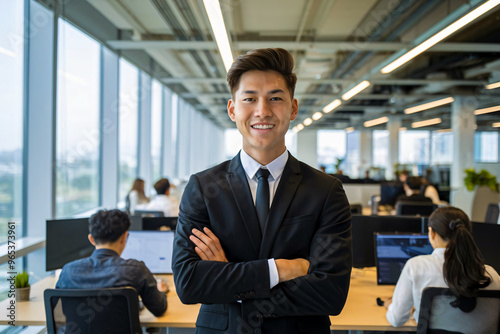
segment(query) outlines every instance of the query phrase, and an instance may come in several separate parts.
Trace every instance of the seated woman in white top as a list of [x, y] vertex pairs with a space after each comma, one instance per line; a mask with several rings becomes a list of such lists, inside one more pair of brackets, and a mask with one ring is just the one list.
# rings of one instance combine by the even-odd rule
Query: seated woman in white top
[[150, 199], [145, 195], [144, 187], [145, 183], [141, 178], [135, 178], [131, 191], [127, 194], [126, 201], [126, 208], [129, 213], [133, 214], [137, 206], [138, 205], [145, 204], [149, 203]]
[[449, 287], [456, 296], [473, 297], [479, 289], [500, 289], [500, 275], [491, 267], [484, 264], [484, 260], [471, 235], [471, 224], [469, 219], [463, 211], [455, 207], [443, 207], [435, 210], [429, 218], [429, 239], [434, 250], [431, 255], [423, 255], [414, 257], [407, 262], [396, 285], [392, 300], [386, 315], [388, 321], [395, 327], [404, 325], [409, 318], [413, 307], [415, 307], [414, 318], [418, 321], [419, 310], [422, 292], [427, 287]]

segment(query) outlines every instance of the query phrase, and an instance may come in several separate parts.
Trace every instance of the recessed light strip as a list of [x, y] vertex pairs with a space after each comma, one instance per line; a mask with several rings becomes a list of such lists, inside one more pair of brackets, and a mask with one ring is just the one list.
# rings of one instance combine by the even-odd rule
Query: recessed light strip
[[418, 128], [432, 125], [439, 124], [442, 122], [441, 118], [435, 118], [433, 119], [425, 120], [423, 121], [413, 122], [411, 126], [413, 128]]
[[488, 108], [478, 109], [473, 112], [475, 113], [473, 114], [478, 115], [500, 111], [500, 105], [498, 106], [490, 107]]
[[304, 129], [304, 125], [302, 124], [298, 124], [297, 127], [298, 130], [300, 131]]
[[435, 131], [438, 133], [443, 133], [452, 132], [452, 129], [450, 128], [446, 128], [448, 129], [441, 129]]
[[497, 123], [493, 123], [492, 126], [493, 127], [500, 127], [500, 122], [495, 122]]
[[385, 123], [386, 123], [390, 120], [389, 119], [387, 116], [383, 116], [385, 117], [382, 117], [368, 121], [364, 122], [364, 127], [370, 127], [378, 125]]
[[500, 0], [490, 0], [470, 12], [431, 37], [424, 41], [383, 68], [382, 68], [381, 72], [385, 74], [389, 73], [406, 63], [421, 53], [425, 51], [476, 19], [477, 18], [500, 4]]
[[366, 80], [364, 80], [354, 87], [347, 92], [342, 95], [342, 99], [344, 100], [348, 100], [350, 99], [357, 94], [365, 89], [370, 86], [370, 82]]
[[498, 82], [489, 84], [484, 87], [487, 89], [491, 89], [500, 88], [500, 81]]
[[213, 32], [217, 45], [225, 67], [227, 72], [231, 66], [233, 62], [233, 58], [229, 41], [222, 14], [220, 5], [219, 0], [203, 0], [204, 4]]
[[349, 127], [345, 129], [346, 133], [350, 133], [354, 131], [355, 131], [354, 127]]
[[323, 108], [323, 112], [325, 113], [329, 113], [330, 112], [336, 108], [341, 105], [342, 101], [340, 99], [336, 99]]
[[321, 112], [317, 112], [312, 115], [312, 119], [316, 121], [320, 119], [323, 115]]
[[307, 118], [303, 121], [303, 125], [308, 126], [313, 123], [313, 120], [311, 118]]
[[448, 104], [453, 102], [455, 100], [451, 97], [450, 97], [442, 99], [426, 103], [406, 109], [404, 110], [405, 114], [410, 114], [414, 113], [433, 108], [443, 105]]

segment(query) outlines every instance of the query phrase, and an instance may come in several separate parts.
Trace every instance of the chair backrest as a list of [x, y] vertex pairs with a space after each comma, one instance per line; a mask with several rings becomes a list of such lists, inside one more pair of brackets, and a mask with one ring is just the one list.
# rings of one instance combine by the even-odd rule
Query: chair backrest
[[497, 203], [490, 203], [488, 206], [486, 213], [485, 222], [486, 223], [488, 223], [497, 224], [500, 212], [499, 204]]
[[360, 204], [350, 204], [350, 207], [351, 213], [356, 214], [362, 214], [362, 205]]
[[164, 213], [163, 211], [151, 210], [140, 210], [136, 209], [134, 212], [134, 215], [138, 216], [147, 217], [164, 217]]
[[406, 201], [398, 201], [396, 204], [396, 215], [412, 215], [429, 216], [433, 212], [436, 207], [432, 202], [428, 202]]
[[120, 288], [86, 289], [48, 289], [44, 291], [44, 300], [48, 334], [63, 333], [79, 333], [83, 334], [98, 333], [126, 333], [135, 334], [142, 333], [139, 318], [139, 305], [137, 291], [131, 287], [124, 287]]
[[442, 288], [430, 287], [423, 290], [421, 301], [419, 317], [418, 321], [417, 334], [443, 334], [447, 333], [456, 334], [491, 334], [500, 333], [500, 290], [480, 290], [476, 299], [476, 306], [469, 312], [464, 312], [450, 304], [456, 300], [456, 298], [449, 288]]

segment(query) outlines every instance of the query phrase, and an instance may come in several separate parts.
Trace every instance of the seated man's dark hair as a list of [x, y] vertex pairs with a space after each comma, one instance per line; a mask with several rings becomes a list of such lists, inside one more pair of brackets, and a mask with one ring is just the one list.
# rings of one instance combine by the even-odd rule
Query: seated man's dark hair
[[422, 181], [420, 177], [410, 177], [405, 181], [405, 185], [406, 183], [410, 189], [419, 191], [422, 185]]
[[127, 213], [117, 209], [111, 210], [100, 210], [89, 218], [89, 232], [97, 244], [101, 244], [105, 243], [114, 242], [124, 233], [130, 228], [130, 219]]
[[157, 194], [162, 195], [170, 188], [170, 183], [168, 179], [164, 178], [162, 178], [155, 183], [154, 187], [157, 193]]

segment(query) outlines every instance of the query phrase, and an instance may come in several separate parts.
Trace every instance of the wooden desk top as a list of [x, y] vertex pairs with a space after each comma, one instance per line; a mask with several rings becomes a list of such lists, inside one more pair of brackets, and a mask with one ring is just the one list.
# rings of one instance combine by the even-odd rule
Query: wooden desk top
[[[345, 330], [416, 331], [416, 324], [414, 320], [410, 320], [404, 327], [396, 328], [392, 327], [385, 318], [386, 309], [376, 304], [376, 297], [387, 298], [392, 296], [394, 286], [378, 286], [375, 279], [376, 274], [374, 268], [369, 268], [364, 270], [354, 270], [346, 306], [340, 315], [331, 317], [332, 330]], [[181, 303], [176, 293], [172, 275], [157, 276], [166, 279], [171, 291], [167, 294], [168, 308], [165, 314], [160, 317], [155, 317], [146, 309], [140, 312], [141, 325], [149, 327], [161, 327], [194, 328], [200, 305], [185, 305]], [[40, 325], [44, 326], [46, 322], [43, 297], [43, 290], [54, 287], [56, 281], [54, 276], [50, 276], [32, 285], [31, 297], [29, 302], [16, 302], [16, 325]], [[0, 325], [7, 325], [10, 320], [5, 312], [0, 312]], [[8, 299], [0, 303], [0, 309], [5, 310], [11, 300]]]

